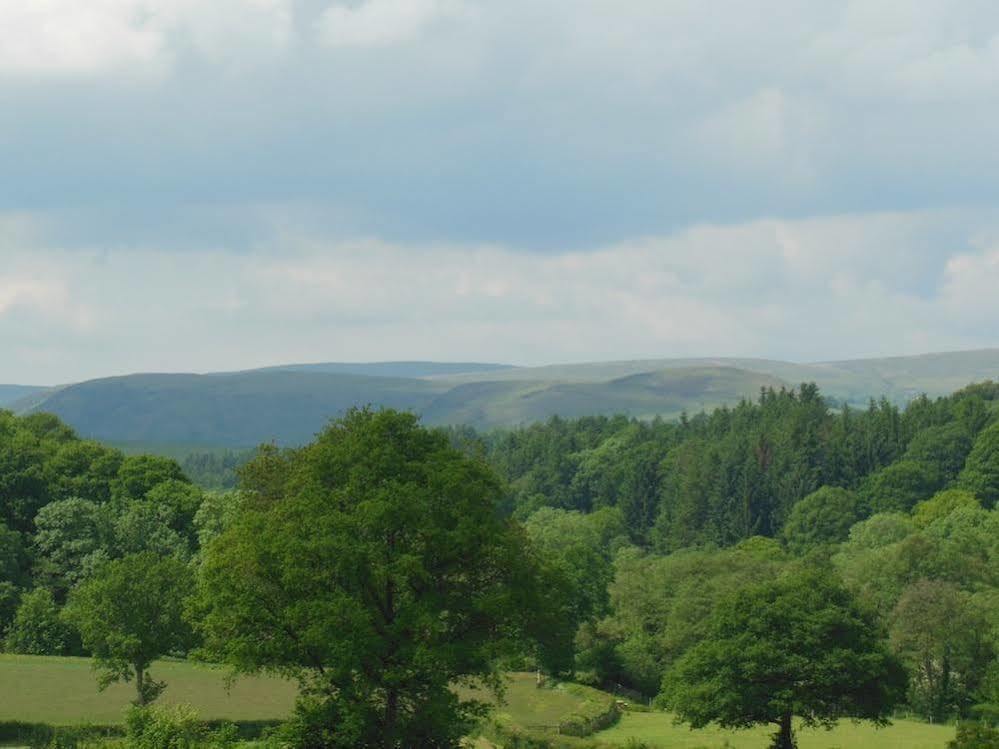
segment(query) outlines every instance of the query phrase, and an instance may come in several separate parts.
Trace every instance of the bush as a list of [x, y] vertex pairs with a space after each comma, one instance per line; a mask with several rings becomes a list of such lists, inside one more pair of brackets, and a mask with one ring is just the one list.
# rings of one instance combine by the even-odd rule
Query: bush
[[958, 726], [956, 738], [948, 743], [948, 749], [999, 749], [999, 729], [982, 723], [965, 723]]
[[168, 708], [146, 707], [132, 707], [126, 717], [126, 741], [129, 749], [229, 749], [239, 742], [238, 730], [234, 724], [227, 723], [215, 728], [200, 720], [195, 710], [189, 706], [180, 705]]
[[39, 588], [24, 595], [18, 607], [13, 621], [9, 629], [4, 643], [7, 651], [12, 653], [36, 655], [63, 655], [76, 654], [80, 652], [79, 638], [74, 629], [63, 618], [51, 592], [47, 589]]

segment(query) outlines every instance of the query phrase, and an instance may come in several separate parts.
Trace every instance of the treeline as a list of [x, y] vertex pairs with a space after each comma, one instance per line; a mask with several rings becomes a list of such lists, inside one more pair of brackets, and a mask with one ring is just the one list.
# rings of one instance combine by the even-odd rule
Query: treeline
[[687, 654], [707, 637], [715, 610], [747, 588], [783, 578], [807, 566], [840, 583], [873, 618], [909, 672], [908, 709], [932, 721], [975, 715], [999, 717], [999, 472], [999, 385], [985, 382], [941, 399], [918, 398], [902, 410], [886, 401], [872, 402], [866, 410], [831, 409], [814, 386], [761, 393], [759, 400], [670, 423], [611, 418], [559, 419], [513, 431], [480, 435], [453, 429], [452, 441], [481, 454], [507, 479], [507, 510], [523, 520], [531, 538], [568, 580], [574, 593], [576, 677], [596, 684], [639, 691], [675, 708], [681, 703], [668, 687]]
[[78, 630], [60, 612], [74, 588], [112, 561], [143, 554], [174, 559], [186, 565], [196, 558], [202, 544], [221, 530], [225, 518], [232, 515], [238, 495], [207, 492], [193, 484], [174, 460], [150, 455], [130, 456], [96, 442], [81, 439], [55, 417], [39, 413], [20, 418], [0, 410], [0, 649], [25, 654], [81, 654], [85, 652]]
[[[261, 449], [250, 462], [236, 452], [185, 464], [204, 484], [226, 486], [238, 472], [240, 490], [206, 491], [175, 460], [134, 456], [80, 438], [52, 416], [0, 414], [0, 632], [4, 649], [27, 654], [93, 654], [113, 678], [135, 678], [140, 702], [153, 698], [162, 687], [145, 672], [153, 658], [210, 644], [213, 626], [215, 654], [246, 670], [267, 666], [300, 674], [311, 698], [339, 693], [327, 679], [371, 678], [385, 701], [384, 674], [412, 672], [401, 660], [391, 672], [380, 659], [418, 655], [441, 716], [454, 713], [442, 674], [488, 673], [486, 653], [500, 654], [483, 632], [517, 632], [518, 647], [504, 652], [508, 667], [539, 667], [605, 687], [638, 692], [695, 719], [703, 718], [685, 687], [739, 632], [782, 625], [777, 619], [745, 620], [767, 601], [801, 611], [803, 628], [839, 620], [880, 663], [881, 708], [895, 706], [890, 656], [906, 666], [906, 708], [930, 720], [999, 715], [999, 384], [984, 383], [937, 400], [918, 398], [903, 409], [882, 400], [864, 410], [831, 407], [814, 386], [762, 392], [758, 400], [671, 422], [598, 417], [548, 422], [506, 432], [423, 431], [408, 414], [361, 411], [335, 422], [311, 445], [297, 450]], [[131, 598], [154, 603], [165, 628], [127, 656], [112, 648], [123, 641], [101, 612], [119, 608], [127, 629]], [[354, 703], [305, 702], [311, 726], [329, 723]], [[425, 652], [408, 652], [415, 634], [444, 638], [427, 645], [444, 659], [431, 669]], [[398, 708], [383, 703], [378, 720], [402, 721]], [[453, 615], [481, 595], [484, 609]], [[412, 620], [395, 611], [402, 604], [414, 605]], [[188, 600], [198, 587], [201, 604]]]

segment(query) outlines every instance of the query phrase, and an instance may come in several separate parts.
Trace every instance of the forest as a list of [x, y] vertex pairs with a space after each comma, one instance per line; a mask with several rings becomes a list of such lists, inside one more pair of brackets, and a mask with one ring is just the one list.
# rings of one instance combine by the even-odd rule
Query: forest
[[[999, 716], [999, 384], [987, 381], [938, 399], [916, 398], [902, 409], [884, 399], [859, 410], [826, 400], [815, 385], [761, 391], [758, 399], [670, 421], [611, 417], [557, 418], [522, 428], [479, 432], [471, 428], [425, 429], [407, 412], [360, 410], [336, 420], [309, 447], [193, 456], [182, 462], [150, 455], [130, 456], [79, 436], [53, 416], [0, 414], [0, 649], [9, 653], [93, 657], [101, 685], [127, 680], [141, 709], [170, 687], [155, 678], [155, 661], [164, 656], [222, 661], [240, 673], [279, 673], [300, 683], [298, 706], [283, 735], [290, 746], [455, 746], [484, 719], [485, 705], [453, 696], [455, 683], [491, 684], [499, 671], [533, 671], [607, 690], [639, 704], [670, 710], [691, 725], [774, 726], [774, 747], [795, 746], [791, 719], [813, 726], [856, 717], [880, 723], [906, 714], [934, 724], [963, 720], [982, 738]], [[756, 674], [764, 686], [750, 690], [745, 674]]]

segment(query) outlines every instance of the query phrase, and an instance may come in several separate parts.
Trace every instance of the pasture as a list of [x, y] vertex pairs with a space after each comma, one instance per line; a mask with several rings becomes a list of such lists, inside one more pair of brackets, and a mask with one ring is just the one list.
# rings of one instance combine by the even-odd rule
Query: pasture
[[[134, 697], [134, 685], [119, 683], [100, 693], [89, 658], [31, 656], [0, 654], [0, 722], [46, 723], [51, 725], [96, 724], [116, 724], [122, 721], [126, 708]], [[225, 670], [201, 664], [178, 661], [162, 661], [154, 664], [151, 671], [154, 678], [166, 681], [167, 689], [159, 700], [160, 704], [191, 704], [204, 719], [226, 719], [234, 721], [261, 721], [285, 718], [290, 714], [297, 691], [295, 685], [281, 679], [266, 677], [241, 678], [227, 688]]]
[[[618, 724], [595, 735], [595, 739], [611, 745], [627, 746], [629, 740], [637, 740], [657, 749], [765, 749], [773, 731], [768, 728], [756, 728], [744, 731], [723, 730], [715, 727], [692, 731], [688, 726], [674, 724], [672, 715], [659, 712], [644, 713], [625, 713]], [[820, 729], [802, 729], [798, 731], [799, 749], [944, 749], [955, 734], [955, 727], [934, 725], [908, 720], [895, 720], [891, 726], [879, 729], [868, 724], [856, 724], [848, 721], [842, 722], [831, 731]]]
[[[50, 725], [119, 724], [133, 695], [132, 684], [117, 684], [100, 693], [88, 659], [0, 654], [0, 722], [44, 723]], [[242, 721], [280, 720], [290, 714], [297, 690], [292, 683], [272, 677], [241, 678], [228, 687], [225, 670], [198, 663], [164, 660], [153, 665], [153, 676], [169, 684], [159, 704], [191, 704], [203, 718]], [[550, 735], [558, 724], [569, 717], [593, 713], [610, 695], [573, 684], [561, 684], [553, 688], [536, 688], [533, 674], [520, 673], [507, 676], [504, 700], [494, 708], [493, 719], [510, 726]], [[632, 738], [657, 749], [761, 749], [768, 744], [770, 730], [726, 731], [715, 728], [692, 731], [685, 726], [673, 724], [672, 716], [664, 713], [625, 712], [618, 724], [591, 737], [603, 747], [625, 747]], [[800, 749], [943, 749], [954, 734], [954, 728], [898, 719], [892, 726], [882, 729], [845, 722], [830, 732], [818, 729], [800, 731]], [[463, 695], [490, 699], [486, 693], [463, 690]], [[481, 739], [476, 746], [488, 747], [492, 744]]]

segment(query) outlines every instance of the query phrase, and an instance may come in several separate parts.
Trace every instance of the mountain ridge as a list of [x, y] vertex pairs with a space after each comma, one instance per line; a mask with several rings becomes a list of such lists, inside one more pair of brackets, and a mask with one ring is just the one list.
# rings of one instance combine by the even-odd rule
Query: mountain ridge
[[[276, 366], [238, 372], [198, 374], [152, 373], [102, 378], [46, 390], [27, 387], [25, 396], [6, 405], [17, 413], [52, 411], [86, 437], [121, 443], [148, 442], [246, 447], [268, 441], [297, 445], [309, 440], [327, 421], [354, 406], [386, 406], [417, 411], [431, 425], [466, 424], [479, 428], [510, 427], [543, 420], [555, 414], [567, 417], [621, 413], [639, 418], [672, 417], [756, 397], [761, 387], [792, 387], [814, 381], [824, 394], [841, 402], [861, 405], [882, 396], [901, 403], [924, 391], [931, 396], [947, 394], [974, 381], [999, 378], [999, 348], [909, 356], [833, 361], [806, 364], [761, 358], [717, 357], [630, 360], [523, 367], [502, 364], [430, 362], [335, 363]], [[404, 377], [392, 375], [401, 371], [423, 375]]]

